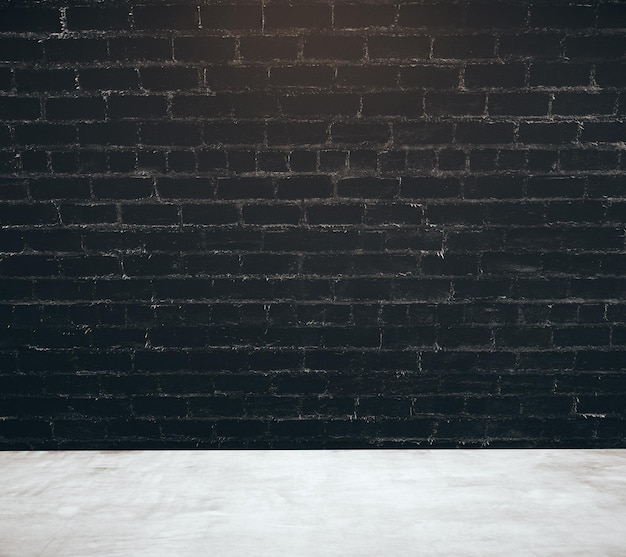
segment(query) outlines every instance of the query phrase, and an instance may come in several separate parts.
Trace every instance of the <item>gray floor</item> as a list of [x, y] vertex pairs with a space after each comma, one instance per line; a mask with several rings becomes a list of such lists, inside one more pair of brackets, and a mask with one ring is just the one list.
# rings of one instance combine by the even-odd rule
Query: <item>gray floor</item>
[[380, 450], [376, 451], [297, 451], [27, 452], [0, 452], [0, 557], [151, 557], [224, 556], [283, 557], [485, 556], [544, 556], [624, 557], [626, 553], [626, 451], [555, 450], [405, 451]]

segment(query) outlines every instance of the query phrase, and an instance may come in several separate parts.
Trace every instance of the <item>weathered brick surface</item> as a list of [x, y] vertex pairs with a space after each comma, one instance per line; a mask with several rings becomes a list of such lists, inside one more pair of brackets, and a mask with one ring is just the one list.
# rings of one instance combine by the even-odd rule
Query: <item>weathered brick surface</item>
[[176, 1], [2, 0], [0, 8], [0, 448], [285, 447], [626, 447], [626, 153], [626, 3], [620, 0], [480, 0]]

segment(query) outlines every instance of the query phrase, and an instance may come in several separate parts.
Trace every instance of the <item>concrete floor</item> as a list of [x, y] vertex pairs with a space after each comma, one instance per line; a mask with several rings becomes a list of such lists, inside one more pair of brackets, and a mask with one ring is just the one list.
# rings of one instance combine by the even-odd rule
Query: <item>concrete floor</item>
[[381, 450], [373, 451], [170, 451], [0, 452], [0, 557], [245, 557], [361, 557], [412, 556], [480, 557], [545, 556], [624, 557], [626, 553], [626, 450], [436, 450]]

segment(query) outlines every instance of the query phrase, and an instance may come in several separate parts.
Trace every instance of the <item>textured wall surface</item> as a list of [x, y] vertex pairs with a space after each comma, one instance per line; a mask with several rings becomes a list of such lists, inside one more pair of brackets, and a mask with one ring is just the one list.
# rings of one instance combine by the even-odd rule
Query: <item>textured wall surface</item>
[[0, 22], [0, 448], [163, 447], [595, 447], [626, 446], [626, 201], [626, 2], [483, 1], [467, 2], [343, 1], [139, 2], [51, 1], [2, 3]]

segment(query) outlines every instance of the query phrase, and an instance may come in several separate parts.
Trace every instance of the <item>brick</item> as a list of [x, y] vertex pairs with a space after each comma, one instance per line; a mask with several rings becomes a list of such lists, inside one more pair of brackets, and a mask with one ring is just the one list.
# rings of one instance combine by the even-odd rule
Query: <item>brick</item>
[[484, 113], [485, 107], [485, 97], [483, 94], [471, 93], [462, 93], [439, 92], [435, 93], [431, 93], [426, 96], [426, 113], [432, 115], [440, 116], [449, 115], [479, 115]]
[[108, 58], [107, 41], [102, 39], [94, 39], [69, 38], [65, 39], [49, 39], [44, 42], [44, 47], [47, 60], [54, 62], [90, 62], [106, 60]]
[[167, 100], [165, 96], [149, 95], [117, 95], [113, 94], [108, 99], [108, 116], [113, 119], [130, 118], [146, 118], [165, 117], [167, 109]]
[[20, 8], [22, 7], [11, 7], [0, 9], [0, 32], [61, 32], [60, 14], [60, 10], [52, 8], [35, 6]]
[[469, 152], [469, 164], [470, 170], [475, 172], [488, 171], [492, 171], [498, 168], [498, 149], [476, 149]]
[[594, 36], [592, 37], [568, 37], [565, 41], [565, 52], [568, 57], [574, 59], [593, 59], [595, 58], [604, 60], [611, 59], [619, 59], [623, 57], [626, 50], [626, 37], [620, 36]]
[[142, 150], [137, 153], [137, 169], [143, 171], [162, 172], [166, 172], [166, 155], [164, 152], [156, 150], [151, 151], [147, 150]]
[[138, 129], [136, 124], [131, 122], [93, 122], [95, 123], [78, 124], [78, 130], [79, 142], [83, 145], [135, 145], [138, 141]]
[[[470, 166], [472, 170], [479, 169], [482, 163], [486, 164], [486, 169], [513, 170], [523, 170], [529, 167], [526, 150], [503, 149], [496, 151], [498, 160], [490, 160], [490, 150], [485, 150], [481, 151], [481, 155], [478, 155], [479, 151], [472, 151], [470, 154]], [[482, 153], [487, 154], [485, 158], [478, 162], [482, 157]]]
[[578, 63], [542, 62], [537, 62], [532, 64], [530, 71], [530, 85], [554, 86], [558, 87], [577, 86], [585, 86], [590, 84], [590, 65]]
[[239, 4], [235, 5], [216, 5], [200, 6], [201, 27], [207, 29], [260, 29], [262, 26], [262, 11], [261, 6], [252, 4], [248, 5], [244, 4]]
[[464, 7], [453, 3], [435, 4], [424, 5], [416, 4], [409, 4], [400, 6], [399, 19], [398, 24], [406, 27], [423, 28], [450, 28], [457, 29], [463, 26], [465, 22], [465, 11]]
[[337, 123], [332, 125], [331, 130], [332, 139], [334, 143], [343, 144], [352, 144], [383, 143], [387, 142], [390, 138], [390, 132], [389, 128], [386, 124], [378, 123], [358, 123], [353, 124], [345, 123]]
[[204, 126], [204, 141], [208, 144], [258, 144], [263, 142], [264, 131], [264, 127], [262, 123], [256, 122], [237, 121], [229, 122], [216, 121]]
[[364, 54], [364, 42], [363, 38], [354, 36], [316, 36], [312, 35], [305, 38], [304, 43], [304, 59], [310, 59], [357, 60], [362, 58]]
[[376, 93], [368, 94], [363, 96], [363, 116], [377, 116], [384, 115], [413, 117], [413, 118], [421, 116], [423, 112], [423, 99], [421, 94], [418, 93], [391, 92], [387, 93]]
[[288, 169], [288, 162], [287, 153], [279, 151], [267, 151], [258, 153], [258, 166], [260, 171], [281, 172], [286, 172]]
[[334, 80], [334, 71], [332, 67], [328, 66], [306, 65], [299, 65], [297, 66], [280, 66], [272, 67], [270, 71], [270, 85], [277, 87], [323, 87], [331, 85]]
[[336, 172], [343, 172], [346, 170], [348, 162], [348, 152], [339, 150], [324, 150], [319, 153], [319, 167], [321, 171]]
[[63, 229], [49, 230], [43, 229], [39, 230], [38, 229], [23, 232], [25, 242], [28, 248], [37, 251], [58, 251], [77, 252], [82, 251], [80, 233], [75, 230]]
[[603, 87], [623, 87], [626, 82], [623, 72], [626, 65], [618, 62], [601, 62], [596, 65], [596, 82]]
[[[292, 274], [296, 271], [297, 263], [297, 257], [283, 254], [247, 254], [242, 257], [241, 266], [242, 272], [249, 274], [273, 275]], [[279, 334], [276, 335], [278, 338], [288, 336]], [[255, 332], [255, 337], [262, 332]], [[263, 331], [263, 337], [267, 334]], [[291, 344], [288, 340], [285, 344]]]
[[143, 142], [148, 145], [169, 145], [173, 144], [180, 145], [198, 145], [201, 141], [201, 128], [198, 124], [190, 122], [162, 122], [146, 123], [141, 126], [141, 138]]
[[232, 60], [235, 55], [235, 42], [233, 38], [227, 37], [176, 37], [174, 40], [174, 55], [175, 59], [185, 61], [219, 61]]
[[298, 224], [301, 220], [302, 216], [302, 212], [300, 207], [293, 205], [262, 205], [245, 205], [242, 209], [242, 218], [244, 223], [253, 224]]
[[58, 274], [59, 266], [57, 261], [53, 257], [37, 255], [24, 256], [18, 255], [14, 255], [0, 261], [0, 273], [4, 276], [39, 276], [54, 275]]
[[[486, 206], [486, 212], [485, 221], [490, 224], [509, 225], [541, 225], [545, 223], [544, 206], [538, 203], [526, 203], [522, 204], [514, 202], [506, 203], [501, 202], [496, 204], [491, 204]], [[484, 194], [489, 197], [507, 199], [507, 193], [505, 189], [504, 191]]]
[[52, 171], [65, 173], [76, 172], [79, 168], [78, 154], [74, 152], [64, 152], [53, 152], [50, 156], [50, 166]]
[[256, 168], [256, 154], [252, 151], [240, 151], [228, 151], [228, 164], [229, 170], [239, 173], [240, 172], [253, 172]]
[[480, 65], [476, 64], [474, 65], [467, 65], [465, 69], [465, 83], [466, 87], [504, 87], [511, 88], [522, 87], [525, 82], [525, 67], [520, 64], [506, 64], [490, 65], [484, 64]]
[[441, 204], [439, 205], [429, 205], [426, 210], [426, 216], [429, 221], [435, 223], [446, 222], [450, 222], [458, 224], [481, 224], [484, 219], [484, 207], [473, 204]]
[[337, 28], [356, 28], [379, 27], [386, 27], [393, 25], [396, 13], [396, 8], [392, 5], [349, 4], [341, 4], [335, 6], [334, 15], [334, 23]]
[[249, 199], [274, 198], [274, 187], [271, 180], [263, 178], [243, 177], [237, 178], [226, 178], [218, 180], [217, 195], [219, 199]]
[[175, 205], [145, 204], [141, 205], [124, 205], [121, 209], [121, 214], [122, 222], [126, 224], [155, 225], [165, 225], [178, 223], [178, 211]]
[[562, 50], [560, 36], [556, 34], [545, 33], [530, 33], [518, 35], [505, 35], [500, 38], [499, 45], [500, 56], [507, 57], [523, 58], [532, 57], [538, 59], [556, 59], [560, 57]]
[[609, 327], [571, 327], [569, 328], [554, 329], [554, 344], [557, 346], [600, 346], [609, 344]]
[[239, 214], [237, 209], [234, 205], [220, 204], [203, 204], [193, 203], [195, 204], [182, 205], [182, 217], [183, 223], [194, 224], [229, 224], [237, 222], [239, 218]]
[[84, 178], [39, 178], [31, 184], [31, 193], [34, 199], [40, 199], [80, 198], [84, 199], [90, 196], [88, 180]]
[[264, 14], [265, 27], [269, 29], [315, 28], [329, 28], [331, 25], [331, 6], [319, 3], [321, 4], [300, 4], [296, 6], [285, 4], [271, 4], [265, 7]]
[[430, 51], [430, 39], [426, 36], [399, 36], [375, 35], [368, 38], [368, 52], [370, 57], [376, 59], [424, 59], [428, 58]]
[[533, 27], [543, 27], [548, 28], [552, 27], [561, 28], [569, 28], [590, 27], [594, 25], [595, 14], [592, 6], [542, 6], [540, 5], [531, 7], [530, 24]]
[[263, 88], [267, 81], [267, 71], [264, 67], [246, 66], [211, 66], [206, 71], [206, 82], [208, 86], [215, 90], [246, 90], [250, 89]]
[[519, 133], [519, 141], [526, 143], [537, 143], [560, 144], [571, 143], [575, 141], [578, 133], [578, 125], [575, 123], [552, 123], [529, 122], [520, 124]]
[[626, 137], [626, 126], [624, 122], [592, 122], [584, 124], [581, 137], [581, 141], [600, 142], [622, 142]]
[[548, 328], [527, 327], [522, 328], [507, 328], [496, 331], [496, 346], [509, 346], [511, 347], [531, 345], [537, 347], [544, 347], [550, 345], [551, 336], [551, 332]]
[[621, 278], [587, 278], [583, 279], [572, 280], [572, 292], [585, 297], [602, 299], [605, 298], [623, 298], [623, 292], [624, 284]]
[[425, 65], [417, 65], [413, 66], [404, 66], [400, 68], [400, 81], [403, 86], [441, 89], [456, 88], [459, 84], [459, 69], [456, 67], [445, 67]]
[[244, 60], [293, 60], [297, 57], [299, 49], [298, 38], [294, 36], [280, 36], [276, 37], [270, 36], [245, 36], [240, 39], [240, 47], [241, 55]]
[[0, 118], [7, 121], [16, 120], [30, 120], [37, 119], [40, 114], [40, 105], [38, 99], [26, 97], [0, 97]]
[[108, 153], [96, 151], [85, 151], [90, 154], [81, 155], [81, 159], [80, 164], [82, 172], [96, 172], [106, 166], [110, 170], [114, 172], [121, 172], [134, 170], [136, 166], [136, 157], [134, 152], [130, 151], [113, 151]]
[[523, 194], [525, 181], [523, 177], [517, 176], [479, 176], [475, 177], [469, 177], [465, 180], [464, 189], [465, 198], [496, 198], [500, 199], [507, 198], [520, 198]]
[[69, 30], [73, 31], [86, 30], [126, 30], [130, 28], [129, 8], [122, 6], [116, 7], [70, 6], [66, 11], [67, 25]]
[[599, 197], [621, 197], [621, 193], [623, 186], [618, 177], [612, 176], [589, 176], [587, 182], [587, 190], [590, 198]]
[[[77, 135], [76, 126], [61, 124], [33, 123], [35, 124], [21, 124], [15, 126], [15, 138], [17, 144], [27, 145], [29, 144], [50, 145], [57, 144], [61, 145], [75, 142]], [[46, 166], [44, 163], [44, 170]]]
[[[27, 197], [26, 181], [16, 180], [0, 180], [0, 198], [4, 200], [9, 200], [26, 199]], [[17, 158], [15, 154], [11, 153], [3, 153], [0, 157], [0, 168], [2, 168], [4, 172], [10, 172], [14, 170], [17, 164]]]
[[58, 221], [58, 215], [53, 205], [45, 203], [14, 205], [10, 205], [4, 203], [0, 205], [0, 218], [5, 225], [15, 224], [18, 225], [23, 224], [56, 224]]
[[541, 272], [542, 268], [541, 257], [533, 254], [514, 254], [493, 252], [484, 254], [481, 259], [481, 268], [485, 273], [492, 274], [521, 274], [525, 273], [534, 274]]
[[590, 93], [564, 92], [556, 95], [553, 104], [552, 113], [566, 115], [595, 114], [614, 114], [616, 98], [614, 94], [610, 93]]
[[566, 170], [612, 170], [616, 168], [618, 163], [617, 157], [617, 153], [613, 151], [593, 150], [587, 151], [579, 149], [572, 149], [561, 152], [559, 156], [561, 167]]
[[461, 190], [461, 182], [456, 178], [420, 177], [413, 178], [407, 177], [401, 179], [401, 197], [406, 198], [420, 199], [429, 198], [440, 198], [459, 197]]
[[531, 197], [583, 197], [585, 190], [585, 179], [580, 177], [542, 176], [534, 176], [529, 178], [527, 186], [527, 194]]
[[141, 82], [144, 88], [157, 91], [177, 90], [182, 87], [188, 89], [197, 87], [200, 83], [198, 71], [194, 68], [188, 67], [147, 67], [140, 70], [140, 76]]
[[325, 176], [298, 176], [296, 177], [282, 178], [277, 181], [277, 198], [282, 199], [297, 199], [320, 198], [332, 197], [333, 191], [333, 184], [329, 177]]
[[140, 199], [152, 196], [154, 189], [152, 180], [145, 178], [98, 178], [93, 180], [93, 190], [95, 198], [106, 199]]
[[351, 150], [349, 154], [349, 162], [350, 170], [356, 172], [371, 172], [376, 170], [378, 161], [378, 157], [376, 152], [371, 150]]
[[13, 73], [11, 68], [0, 68], [0, 90], [8, 90], [12, 88], [12, 83]]
[[[291, 170], [302, 172], [316, 171], [317, 161], [316, 153], [307, 151], [297, 150], [291, 152], [289, 155], [289, 166]], [[274, 130], [270, 128], [269, 132], [273, 134], [277, 134], [276, 136], [268, 134], [269, 138], [277, 140], [280, 142], [282, 137], [286, 137], [287, 131], [285, 130]], [[321, 131], [322, 136], [324, 137], [324, 132]], [[304, 130], [300, 130], [302, 133]], [[311, 141], [314, 143], [317, 141]]]
[[523, 228], [507, 231], [505, 245], [514, 247], [521, 250], [537, 249], [557, 251], [567, 244], [573, 249], [584, 249], [590, 246], [601, 246], [605, 249], [611, 249], [619, 244], [619, 238], [615, 229], [607, 228], [594, 228], [588, 227], [579, 229], [564, 229], [556, 233], [551, 230], [546, 230], [539, 228]]
[[238, 118], [248, 118], [278, 116], [280, 109], [279, 101], [277, 97], [271, 94], [259, 93], [250, 93], [249, 92], [236, 94], [231, 96], [234, 114]]
[[70, 91], [76, 89], [75, 74], [74, 70], [34, 70], [24, 69], [15, 71], [15, 77], [18, 91], [32, 92], [43, 91]]
[[494, 37], [490, 35], [470, 35], [462, 36], [451, 35], [449, 36], [439, 36], [435, 38], [433, 53], [435, 58], [451, 59], [490, 58], [494, 56], [495, 42]]
[[527, 152], [527, 161], [529, 170], [544, 172], [556, 169], [557, 165], [557, 153], [555, 153], [545, 149], [529, 149]]
[[364, 209], [362, 205], [356, 204], [322, 204], [316, 205], [312, 204], [308, 204], [306, 209], [307, 215], [307, 221], [311, 224], [358, 224], [362, 221]]
[[46, 116], [49, 120], [100, 120], [104, 119], [106, 109], [103, 97], [75, 97], [73, 98], [50, 98], [45, 102]]
[[99, 68], [95, 69], [84, 69], [79, 72], [79, 79], [80, 87], [85, 90], [126, 90], [139, 88], [139, 78], [138, 74], [134, 69], [128, 68]]
[[589, 201], [582, 202], [574, 201], [567, 201], [563, 202], [553, 202], [548, 205], [546, 211], [546, 218], [548, 222], [598, 222], [603, 220], [605, 213], [605, 208], [601, 202]]
[[457, 143], [481, 144], [500, 143], [509, 143], [513, 142], [514, 136], [514, 124], [507, 122], [458, 122], [456, 130], [456, 139]]
[[398, 172], [405, 170], [406, 154], [403, 150], [387, 150], [380, 153], [379, 157], [380, 169], [381, 173]]
[[222, 95], [216, 96], [182, 95], [175, 95], [172, 100], [172, 114], [176, 117], [217, 117], [230, 115], [232, 111], [232, 106], [229, 98]]
[[109, 40], [109, 50], [111, 59], [124, 61], [137, 60], [168, 60], [172, 58], [172, 49], [170, 40], [163, 38], [141, 37], [125, 37], [123, 38], [113, 38]]
[[153, 5], [149, 6], [134, 6], [133, 15], [136, 28], [152, 30], [159, 29], [194, 29], [198, 27], [198, 12], [195, 6], [175, 5]]
[[464, 152], [460, 150], [450, 149], [443, 149], [438, 152], [438, 165], [440, 170], [463, 170], [466, 165], [466, 156]]
[[598, 8], [598, 26], [602, 28], [621, 28], [626, 26], [626, 11], [622, 4], [617, 3], [613, 4], [600, 5]]
[[281, 98], [280, 101], [283, 112], [288, 115], [316, 115], [320, 114], [337, 115], [356, 115], [360, 106], [359, 97], [352, 94], [336, 94], [318, 93], [316, 94], [303, 94], [290, 96]]
[[509, 29], [522, 28], [526, 26], [527, 13], [527, 9], [525, 5], [501, 4], [490, 2], [470, 2], [467, 8], [466, 19], [466, 27], [478, 29]]
[[546, 115], [548, 110], [548, 96], [541, 93], [493, 93], [489, 95], [488, 108], [490, 115], [504, 115], [529, 116], [535, 115], [539, 116]]
[[10, 61], [31, 61], [40, 60], [44, 54], [42, 43], [34, 39], [4, 37], [0, 39], [0, 56], [3, 60]]
[[394, 125], [394, 139], [397, 144], [405, 145], [422, 144], [444, 144], [452, 141], [453, 131], [453, 127], [450, 123], [430, 122], [425, 122], [418, 121], [407, 123], [399, 123]]
[[392, 198], [396, 196], [399, 188], [399, 181], [394, 179], [360, 178], [351, 178], [339, 180], [337, 187], [337, 192], [340, 197], [360, 197], [365, 198], [388, 199]]
[[207, 178], [158, 178], [156, 188], [158, 193], [161, 198], [170, 199], [186, 199], [184, 198], [199, 199], [212, 198], [214, 192], [213, 181]]
[[90, 204], [81, 205], [79, 204], [66, 204], [61, 206], [60, 212], [63, 223], [68, 224], [84, 224], [115, 223], [117, 220], [116, 206], [99, 204], [98, 205]]
[[[367, 206], [363, 222], [369, 225], [394, 224], [398, 225], [402, 224], [415, 225], [422, 223], [423, 211], [421, 207], [413, 203], [403, 204], [398, 203], [392, 204], [378, 203]], [[404, 269], [396, 271], [406, 273], [415, 269], [414, 263], [411, 259], [410, 269]]]

